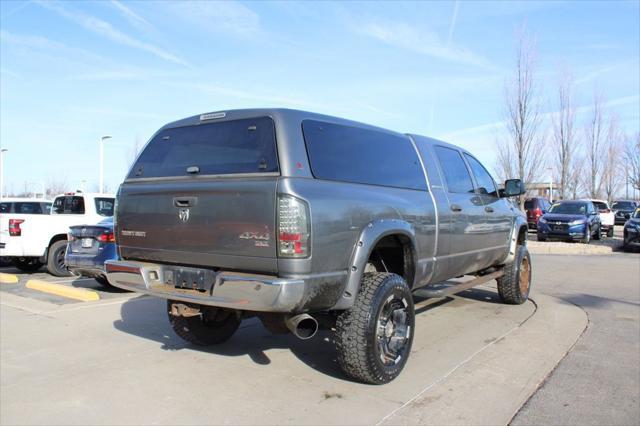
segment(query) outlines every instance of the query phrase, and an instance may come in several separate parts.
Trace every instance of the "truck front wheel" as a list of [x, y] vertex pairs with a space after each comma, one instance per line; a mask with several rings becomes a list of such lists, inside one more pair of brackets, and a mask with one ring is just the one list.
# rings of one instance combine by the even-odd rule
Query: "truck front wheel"
[[168, 300], [167, 304], [169, 320], [175, 333], [183, 339], [194, 344], [201, 346], [213, 345], [223, 343], [233, 336], [241, 323], [241, 319], [236, 311], [226, 309], [204, 306], [200, 306], [200, 313], [192, 316], [173, 315], [172, 313], [174, 304], [180, 304], [184, 305], [184, 302]]
[[528, 299], [531, 283], [531, 259], [526, 245], [518, 245], [516, 251], [516, 255], [513, 262], [503, 267], [503, 276], [497, 279], [497, 286], [499, 295], [503, 302], [509, 304], [522, 304]]
[[364, 273], [359, 291], [353, 306], [339, 315], [336, 322], [335, 340], [339, 365], [348, 376], [365, 383], [376, 384], [383, 384], [391, 381], [399, 375], [406, 363], [411, 350], [414, 331], [415, 317], [412, 294], [405, 280], [395, 273]]

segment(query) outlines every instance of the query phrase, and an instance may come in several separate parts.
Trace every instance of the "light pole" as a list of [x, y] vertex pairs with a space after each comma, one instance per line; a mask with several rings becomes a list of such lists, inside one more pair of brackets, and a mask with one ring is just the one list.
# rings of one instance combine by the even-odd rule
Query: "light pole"
[[111, 138], [111, 136], [102, 136], [100, 140], [99, 146], [100, 148], [100, 181], [99, 192], [102, 193], [104, 192], [104, 151], [103, 147], [104, 141]]
[[552, 181], [553, 179], [552, 171], [552, 167], [551, 169], [550, 167], [546, 169], [549, 171], [549, 202], [552, 203], [553, 203], [553, 185]]
[[4, 183], [3, 179], [4, 169], [3, 161], [4, 153], [8, 151], [8, 149], [3, 148], [1, 149], [0, 150], [0, 199], [4, 197]]

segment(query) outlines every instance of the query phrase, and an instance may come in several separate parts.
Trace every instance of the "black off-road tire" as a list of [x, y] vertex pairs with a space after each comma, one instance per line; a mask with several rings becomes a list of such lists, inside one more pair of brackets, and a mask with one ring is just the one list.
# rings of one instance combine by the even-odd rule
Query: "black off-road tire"
[[56, 276], [61, 277], [65, 277], [72, 276], [72, 274], [64, 264], [64, 255], [68, 244], [67, 240], [60, 240], [52, 244], [49, 248], [47, 259], [47, 269], [50, 274]]
[[602, 230], [601, 225], [599, 225], [597, 231], [594, 236], [594, 240], [600, 240], [602, 235]]
[[513, 262], [503, 267], [504, 275], [497, 279], [497, 286], [499, 295], [504, 304], [522, 304], [527, 301], [530, 292], [531, 284], [531, 260], [526, 244], [517, 246], [515, 258]]
[[219, 308], [200, 306], [201, 311], [201, 315], [187, 317], [181, 316], [175, 316], [171, 314], [171, 307], [173, 303], [179, 303], [191, 306], [198, 306], [183, 302], [168, 300], [167, 304], [169, 321], [175, 333], [183, 339], [196, 345], [203, 346], [213, 345], [222, 343], [231, 338], [238, 328], [241, 322], [240, 317], [236, 311]]
[[[339, 315], [336, 322], [335, 341], [339, 364], [342, 369], [349, 377], [362, 382], [372, 384], [382, 384], [390, 382], [399, 375], [406, 363], [411, 350], [415, 324], [415, 316], [413, 300], [411, 291], [403, 278], [396, 274], [375, 272], [363, 274], [360, 288], [353, 306]], [[407, 335], [401, 350], [392, 365], [385, 365], [381, 358], [381, 350], [376, 332], [378, 328], [378, 321], [389, 303], [404, 306]]]
[[537, 234], [537, 241], [543, 242], [548, 240], [547, 239], [547, 238], [539, 234]]
[[611, 238], [614, 237], [614, 226], [611, 226], [607, 231], [607, 237]]
[[13, 265], [18, 269], [24, 272], [34, 272], [38, 270], [42, 267], [43, 263], [39, 261], [38, 257], [13, 257], [12, 260]]

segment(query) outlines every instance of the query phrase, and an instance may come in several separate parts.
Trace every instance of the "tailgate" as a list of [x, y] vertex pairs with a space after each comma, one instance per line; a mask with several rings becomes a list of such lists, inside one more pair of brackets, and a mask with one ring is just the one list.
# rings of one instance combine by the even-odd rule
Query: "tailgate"
[[117, 240], [122, 258], [164, 262], [177, 264], [260, 271], [277, 272], [275, 228], [276, 222], [275, 207], [277, 176], [236, 179], [232, 178], [163, 182], [125, 184], [121, 187], [117, 208]]
[[275, 124], [270, 117], [261, 117], [208, 121], [205, 114], [199, 124], [162, 128], [150, 141], [137, 159], [119, 193], [117, 201], [116, 226], [116, 239], [122, 258], [206, 267], [273, 272], [277, 271], [275, 228], [275, 210], [276, 188], [279, 171], [275, 133]]

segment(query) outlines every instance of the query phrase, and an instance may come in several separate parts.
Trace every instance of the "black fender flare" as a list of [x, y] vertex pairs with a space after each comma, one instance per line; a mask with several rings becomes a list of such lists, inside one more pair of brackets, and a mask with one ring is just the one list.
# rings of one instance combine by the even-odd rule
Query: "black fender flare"
[[[378, 219], [367, 224], [361, 232], [357, 240], [352, 254], [350, 260], [346, 284], [344, 289], [336, 304], [330, 309], [335, 310], [342, 310], [350, 308], [353, 304], [357, 295], [362, 277], [367, 261], [370, 257], [373, 249], [382, 238], [391, 235], [402, 235], [410, 240], [413, 259], [413, 264], [418, 265], [418, 255], [414, 226], [404, 220], [396, 219]], [[407, 283], [411, 287], [413, 283]]]

